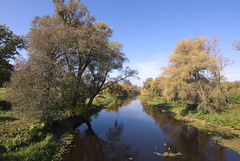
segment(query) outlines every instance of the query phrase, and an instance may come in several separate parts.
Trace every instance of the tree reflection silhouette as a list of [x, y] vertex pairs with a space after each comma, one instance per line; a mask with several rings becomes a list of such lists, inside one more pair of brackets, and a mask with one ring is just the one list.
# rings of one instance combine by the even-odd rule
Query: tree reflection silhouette
[[165, 140], [166, 144], [166, 149], [170, 148], [172, 150], [165, 150], [166, 152], [170, 152], [175, 153], [180, 152], [184, 155], [178, 158], [174, 158], [168, 157], [162, 158], [162, 161], [175, 161], [179, 160], [184, 161], [222, 161], [226, 160], [226, 148], [222, 147], [222, 146], [211, 141], [211, 136], [205, 133], [201, 132], [195, 128], [187, 125], [183, 122], [175, 119], [168, 114], [159, 112], [157, 109], [147, 105], [143, 100], [141, 103], [143, 107], [145, 113], [146, 113], [152, 117], [157, 125], [161, 128], [162, 132], [167, 135], [169, 139]]
[[106, 138], [104, 139], [101, 138], [97, 136], [97, 135], [92, 128], [90, 121], [87, 121], [86, 124], [88, 128], [83, 131], [78, 134], [80, 135], [75, 137], [73, 145], [76, 145], [70, 149], [70, 153], [66, 156], [67, 160], [72, 161], [125, 161], [130, 159], [128, 158], [134, 158], [134, 161], [137, 157], [137, 152], [131, 153], [130, 150], [130, 145], [125, 144], [121, 143], [121, 135], [124, 128], [124, 125], [115, 120], [114, 125], [114, 126], [109, 128], [105, 133]]
[[106, 111], [109, 112], [113, 111], [117, 113], [121, 107], [129, 105], [132, 101], [136, 99], [136, 97], [131, 97], [133, 98], [123, 99], [117, 99], [115, 103], [110, 107], [106, 108]]

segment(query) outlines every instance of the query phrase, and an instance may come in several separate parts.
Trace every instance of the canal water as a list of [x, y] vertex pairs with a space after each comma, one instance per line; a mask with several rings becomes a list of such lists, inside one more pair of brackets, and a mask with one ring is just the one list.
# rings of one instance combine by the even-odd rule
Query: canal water
[[[135, 100], [125, 102], [120, 100], [111, 108], [104, 109], [92, 117], [90, 121], [82, 124], [77, 128], [79, 132], [74, 139], [74, 143], [66, 157], [70, 161], [126, 161], [130, 160], [137, 161], [240, 161], [240, 157], [237, 152], [222, 146], [214, 142], [208, 134], [199, 131], [195, 128], [187, 125], [182, 122], [175, 119], [169, 115], [155, 110], [136, 98]], [[180, 152], [182, 155], [173, 157], [156, 155], [153, 152], [173, 154]]]

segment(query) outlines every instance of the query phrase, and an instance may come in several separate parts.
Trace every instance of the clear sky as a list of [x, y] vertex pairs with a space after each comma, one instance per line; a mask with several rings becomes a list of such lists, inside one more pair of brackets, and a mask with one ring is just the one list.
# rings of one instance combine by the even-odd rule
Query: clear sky
[[[112, 39], [120, 41], [124, 46], [124, 51], [129, 60], [128, 66], [139, 70], [141, 80], [133, 80], [133, 84], [141, 85], [144, 80], [149, 77], [156, 77], [161, 73], [160, 66], [167, 66], [168, 59], [171, 54], [174, 47], [178, 41], [188, 38], [194, 38], [198, 36], [205, 36], [210, 37], [214, 35], [221, 37], [220, 44], [224, 56], [234, 60], [233, 64], [228, 66], [224, 72], [229, 81], [240, 80], [240, 52], [236, 52], [232, 47], [233, 40], [240, 40], [240, 0], [82, 0], [81, 2], [85, 4], [91, 13], [95, 16], [97, 21], [104, 21], [114, 28], [114, 35]], [[42, 16], [45, 14], [52, 14], [54, 11], [54, 6], [52, 0], [0, 0], [0, 24], [6, 24], [16, 34], [24, 35], [28, 33], [31, 22], [35, 16]], [[25, 51], [21, 53], [25, 56]]]

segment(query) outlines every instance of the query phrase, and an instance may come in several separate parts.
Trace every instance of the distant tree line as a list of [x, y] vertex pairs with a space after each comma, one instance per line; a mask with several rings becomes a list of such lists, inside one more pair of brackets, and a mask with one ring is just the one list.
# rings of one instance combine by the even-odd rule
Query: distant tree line
[[[117, 41], [110, 41], [113, 31], [111, 27], [104, 22], [96, 22], [95, 18], [91, 15], [85, 6], [80, 1], [70, 0], [66, 2], [63, 0], [54, 0], [55, 8], [53, 15], [45, 15], [42, 17], [35, 17], [31, 25], [30, 31], [25, 37], [26, 49], [29, 54], [28, 60], [20, 59], [16, 60], [15, 70], [11, 78], [11, 81], [7, 84], [8, 98], [13, 105], [13, 109], [16, 113], [23, 114], [27, 117], [31, 117], [50, 120], [62, 113], [71, 113], [76, 106], [85, 106], [87, 103], [87, 107], [90, 108], [93, 100], [99, 92], [103, 90], [106, 82], [111, 86], [119, 82], [135, 76], [138, 71], [123, 66], [127, 59], [122, 49], [123, 45]], [[113, 71], [120, 71], [116, 77], [109, 77]], [[89, 98], [88, 104], [86, 101]]]
[[[221, 53], [221, 49], [219, 47], [219, 41], [217, 37], [208, 38], [206, 37], [198, 37], [191, 39], [186, 39], [178, 42], [175, 47], [172, 54], [169, 59], [168, 67], [163, 67], [162, 69], [163, 71], [161, 75], [154, 80], [152, 78], [148, 78], [144, 83], [144, 85], [141, 91], [141, 94], [151, 97], [161, 97], [161, 98], [174, 101], [179, 100], [182, 102], [193, 104], [196, 104], [198, 111], [203, 112], [209, 112], [213, 110], [219, 110], [223, 109], [227, 107], [227, 103], [232, 102], [229, 95], [230, 87], [229, 89], [231, 83], [226, 83], [226, 79], [222, 73], [224, 68], [232, 62], [228, 58], [224, 58]], [[235, 46], [237, 49], [237, 45], [235, 42]], [[232, 84], [233, 87], [237, 84]]]
[[120, 84], [121, 83], [117, 83], [113, 85], [108, 86], [109, 84], [110, 83], [106, 83], [105, 87], [107, 88], [104, 91], [109, 93], [119, 98], [125, 98], [135, 96], [139, 94], [140, 94], [139, 88], [135, 85], [134, 86], [131, 82], [127, 81], [124, 81], [124, 82]]

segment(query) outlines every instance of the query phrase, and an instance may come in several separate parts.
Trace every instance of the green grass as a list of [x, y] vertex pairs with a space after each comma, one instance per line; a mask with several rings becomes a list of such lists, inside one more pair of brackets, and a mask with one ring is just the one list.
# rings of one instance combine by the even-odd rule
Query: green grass
[[6, 89], [4, 88], [0, 88], [0, 101], [3, 100], [5, 100], [6, 93]]
[[[0, 160], [7, 161], [11, 160], [18, 161], [38, 161], [57, 160], [61, 160], [62, 155], [68, 151], [70, 145], [73, 138], [73, 130], [71, 124], [71, 118], [62, 119], [51, 122], [51, 124], [47, 124], [43, 123], [38, 120], [23, 118], [19, 118], [15, 116], [11, 108], [11, 104], [5, 100], [6, 93], [5, 89], [1, 88], [0, 91]], [[116, 97], [110, 94], [106, 93], [102, 93], [97, 96], [94, 100], [94, 106], [89, 110], [84, 109], [80, 108], [80, 115], [76, 117], [81, 119], [81, 116], [85, 118], [99, 111], [104, 107], [108, 107], [115, 103]], [[61, 135], [65, 134], [66, 132], [67, 134], [64, 141], [60, 145], [58, 149], [56, 149], [56, 142]]]
[[46, 161], [50, 160], [56, 145], [52, 135], [47, 135], [44, 140], [34, 143], [31, 144], [27, 146], [23, 146], [16, 150], [13, 150], [6, 153], [3, 153], [1, 157], [0, 155], [0, 160], [4, 161], [8, 161], [12, 160], [17, 161], [25, 161], [23, 160], [30, 161]]
[[55, 148], [55, 143], [56, 141], [45, 125], [37, 120], [30, 119], [16, 118], [11, 108], [11, 104], [5, 101], [6, 91], [3, 87], [0, 90], [0, 160], [7, 161], [13, 160], [16, 161], [40, 161], [51, 160], [51, 156], [53, 155]]
[[93, 105], [94, 105], [102, 107], [109, 107], [111, 106], [116, 102], [117, 98], [117, 97], [108, 93], [100, 93], [102, 94], [98, 94], [95, 99], [94, 98]]
[[40, 124], [37, 120], [33, 120], [25, 119], [15, 118], [12, 111], [1, 111], [0, 118], [0, 134], [1, 132], [0, 141], [0, 160], [17, 160], [21, 161], [28, 160], [49, 160], [53, 154], [55, 147], [55, 141], [52, 134], [48, 134], [47, 130], [44, 124]]
[[156, 97], [151, 99], [145, 100], [145, 96], [140, 96], [138, 97], [140, 100], [144, 100], [148, 103], [147, 104], [152, 106], [153, 108], [157, 109], [161, 112], [170, 113], [170, 114], [175, 116], [176, 117], [181, 117], [186, 114], [186, 109], [188, 108], [187, 104], [176, 102], [168, 102], [165, 100], [157, 97], [156, 99]]
[[240, 107], [234, 107], [232, 108], [226, 109], [220, 112], [213, 112], [205, 114], [201, 114], [196, 112], [194, 113], [190, 113], [186, 116], [190, 118], [195, 118], [203, 120], [207, 123], [217, 124], [215, 125], [220, 126], [225, 126], [233, 128], [237, 130], [240, 130]]

